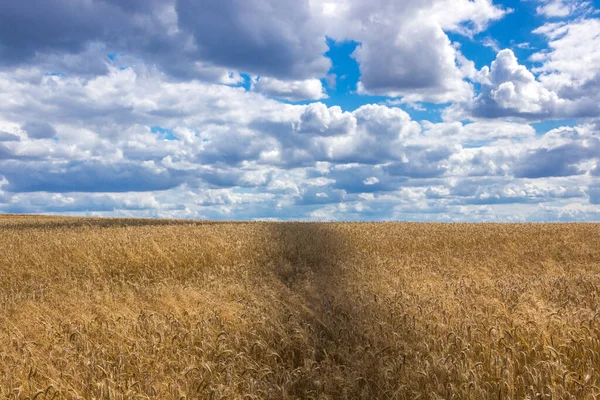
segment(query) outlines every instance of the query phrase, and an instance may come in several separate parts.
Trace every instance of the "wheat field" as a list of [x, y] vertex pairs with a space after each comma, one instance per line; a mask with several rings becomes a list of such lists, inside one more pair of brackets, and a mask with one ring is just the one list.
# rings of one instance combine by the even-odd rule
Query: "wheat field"
[[428, 224], [406, 223], [230, 223], [120, 219], [97, 219], [0, 215], [0, 397], [14, 399], [559, 399], [600, 399], [600, 224]]

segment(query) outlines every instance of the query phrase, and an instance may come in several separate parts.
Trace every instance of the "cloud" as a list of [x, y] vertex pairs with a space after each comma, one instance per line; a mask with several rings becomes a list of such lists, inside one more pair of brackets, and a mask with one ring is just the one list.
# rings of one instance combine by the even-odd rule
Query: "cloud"
[[[0, 211], [227, 219], [236, 218], [318, 219], [487, 220], [510, 220], [583, 218], [586, 211], [593, 218], [597, 200], [598, 150], [599, 125], [583, 120], [576, 125], [538, 133], [526, 120], [560, 108], [545, 100], [545, 83], [530, 70], [519, 64], [512, 54], [504, 52], [486, 73], [476, 74], [489, 98], [497, 102], [497, 114], [507, 117], [440, 121], [427, 105], [418, 112], [419, 122], [401, 107], [406, 103], [366, 104], [351, 111], [321, 103], [291, 104], [273, 99], [271, 93], [196, 79], [174, 78], [153, 62], [116, 55], [102, 74], [49, 74], [34, 63], [0, 72], [0, 129], [4, 138], [0, 144]], [[480, 29], [473, 21], [462, 25], [439, 16], [438, 25], [467, 35]], [[492, 92], [505, 82], [513, 82], [517, 94], [529, 100], [522, 105], [517, 98], [492, 97]], [[301, 91], [304, 79], [299, 86], [289, 85], [293, 80], [265, 75], [256, 81]], [[146, 9], [144, 3], [122, 4], [123, 13], [139, 13]], [[555, 103], [568, 105], [577, 102], [560, 95]]]
[[472, 113], [477, 117], [503, 117], [513, 115], [532, 118], [546, 116], [555, 110], [560, 100], [556, 94], [545, 88], [525, 66], [519, 64], [512, 50], [505, 49], [499, 52], [490, 69], [484, 67], [481, 72], [482, 92], [474, 101]]
[[327, 98], [324, 87], [319, 79], [310, 79], [298, 81], [284, 81], [273, 78], [265, 77], [261, 77], [252, 84], [252, 89], [268, 96], [292, 101], [313, 100], [318, 100]]
[[516, 166], [515, 177], [536, 178], [554, 176], [565, 176], [576, 175], [584, 173], [577, 164], [583, 161], [597, 157], [600, 153], [600, 139], [590, 139], [589, 143], [581, 144], [569, 144], [551, 149], [543, 148], [535, 150], [529, 153]]
[[9, 183], [3, 189], [9, 192], [53, 192], [57, 193], [68, 192], [139, 192], [172, 189], [183, 182], [183, 174], [177, 171], [161, 170], [156, 170], [142, 164], [128, 163], [110, 164], [98, 162], [79, 162], [69, 161], [45, 163], [18, 163], [13, 161], [4, 163], [2, 167], [2, 173]]
[[481, 42], [483, 46], [490, 48], [496, 52], [499, 52], [500, 50], [500, 46], [499, 42], [491, 37], [485, 37]]
[[600, 157], [600, 140], [597, 136], [597, 132], [592, 125], [573, 128], [561, 128], [553, 130], [547, 133], [542, 140], [536, 141], [537, 146], [527, 149], [514, 166], [515, 177], [536, 178], [554, 176], [564, 176], [579, 175], [588, 172], [593, 173], [592, 166], [589, 161], [598, 161]]
[[[36, 61], [61, 70], [75, 71], [86, 65], [101, 73], [106, 73], [105, 62], [89, 64], [85, 55], [95, 48], [105, 49], [105, 53], [127, 54], [139, 57], [146, 62], [158, 65], [169, 74], [182, 78], [201, 78], [224, 82], [231, 74], [239, 71], [288, 79], [302, 79], [325, 75], [331, 63], [323, 54], [327, 49], [324, 31], [320, 19], [312, 16], [306, 0], [291, 2], [253, 0], [247, 1], [228, 0], [216, 3], [200, 3], [188, 0], [155, 1], [122, 1], [92, 0], [79, 4], [64, 0], [35, 1], [26, 5], [4, 2], [0, 7], [0, 64], [17, 65]], [[54, 57], [57, 53], [69, 58]]]
[[557, 205], [559, 206], [543, 205], [539, 206], [530, 216], [529, 220], [534, 221], [547, 221], [549, 220], [561, 222], [579, 222], [596, 221], [600, 220], [600, 213], [597, 206], [573, 202]]
[[310, 165], [320, 161], [346, 163], [360, 162], [370, 164], [402, 159], [402, 140], [419, 134], [420, 125], [411, 119], [408, 113], [400, 109], [377, 105], [365, 105], [352, 112], [343, 112], [338, 106], [328, 107], [321, 103], [291, 108], [288, 117], [280, 121], [274, 121], [261, 118], [251, 124], [252, 129], [268, 135], [277, 142], [263, 141], [269, 144], [261, 156], [262, 162], [292, 166]]
[[538, 65], [530, 69], [519, 63], [513, 51], [508, 49], [501, 50], [489, 68], [484, 66], [477, 74], [477, 79], [481, 85], [481, 91], [471, 102], [462, 103], [463, 111], [456, 112], [455, 116], [471, 116], [477, 118], [517, 118], [531, 120], [576, 118], [591, 118], [600, 116], [600, 55], [600, 20], [593, 18], [579, 18], [573, 21], [547, 23], [533, 31], [548, 40], [548, 48], [532, 54], [530, 60]]
[[26, 132], [28, 137], [34, 139], [47, 139], [52, 138], [56, 135], [56, 131], [53, 126], [48, 123], [44, 122], [28, 122], [21, 127]]
[[507, 141], [521, 142], [535, 138], [536, 133], [534, 128], [527, 124], [510, 122], [498, 120], [484, 120], [471, 123], [465, 125], [459, 121], [450, 122], [432, 123], [424, 120], [421, 124], [424, 130], [424, 141], [426, 144], [428, 140], [443, 141], [467, 147], [479, 147], [486, 146], [494, 142]]
[[[361, 68], [361, 78], [358, 89], [360, 93], [382, 95], [394, 97], [403, 96], [406, 101], [428, 101], [440, 103], [468, 98], [471, 92], [471, 87], [467, 82], [463, 81], [463, 77], [456, 65], [456, 51], [443, 31], [440, 26], [433, 25], [423, 28], [423, 21], [414, 21], [414, 27], [404, 26], [405, 32], [390, 32], [390, 37], [379, 37], [371, 42], [366, 39], [354, 54]], [[389, 42], [394, 43], [394, 47], [390, 49]]]
[[540, 81], [551, 90], [557, 93], [560, 97], [572, 100], [580, 99], [592, 96], [596, 100], [597, 89], [600, 88], [600, 20], [593, 18], [585, 18], [565, 23], [547, 23], [533, 32], [548, 39], [549, 50], [538, 52], [532, 55], [532, 60], [542, 64], [533, 70], [540, 75]]
[[330, 187], [308, 186], [302, 190], [296, 201], [296, 204], [301, 205], [312, 205], [335, 204], [343, 202], [347, 196], [346, 192], [344, 190], [336, 189]]
[[0, 204], [0, 211], [11, 213], [72, 213], [83, 212], [87, 213], [98, 212], [114, 212], [118, 210], [125, 211], [144, 211], [156, 209], [171, 210], [178, 206], [170, 204], [161, 204], [153, 195], [148, 193], [118, 194], [105, 194], [73, 193], [64, 194], [50, 193], [28, 193], [13, 196], [8, 203]]
[[589, 199], [591, 204], [600, 204], [600, 185], [593, 185], [595, 186], [590, 186], [589, 191]]
[[20, 136], [17, 135], [12, 133], [1, 131], [0, 132], [0, 142], [20, 141]]
[[569, 98], [561, 96], [561, 92], [548, 87], [548, 76], [537, 79], [534, 74], [518, 61], [512, 50], [504, 49], [498, 53], [490, 68], [484, 67], [479, 73], [479, 78], [481, 85], [481, 92], [467, 106], [467, 114], [477, 118], [508, 118], [512, 117], [531, 120], [592, 117], [600, 114], [600, 108], [596, 100], [586, 96]]
[[586, 10], [590, 5], [590, 3], [586, 1], [574, 0], [540, 0], [543, 4], [536, 8], [536, 12], [538, 15], [542, 15], [549, 18], [562, 18], [567, 17], [578, 11]]
[[197, 2], [192, 0], [124, 1], [91, 0], [82, 5], [64, 0], [35, 1], [27, 6], [14, 3], [0, 5], [0, 65], [11, 68], [16, 65], [36, 65], [48, 72], [85, 76], [110, 74], [111, 69], [141, 64], [155, 67], [173, 77], [183, 80], [197, 79], [232, 85], [243, 83], [242, 73], [263, 77], [255, 86], [270, 96], [294, 101], [323, 99], [325, 95], [319, 80], [327, 76], [332, 62], [324, 55], [327, 50], [326, 37], [342, 40], [351, 39], [361, 43], [354, 55], [358, 62], [362, 76], [358, 89], [361, 93], [405, 97], [406, 102], [429, 101], [439, 103], [464, 100], [470, 97], [473, 87], [463, 79], [470, 76], [473, 67], [446, 34], [450, 32], [470, 37], [485, 30], [489, 24], [502, 18], [508, 11], [493, 4], [491, 0], [433, 0], [425, 2], [414, 0], [397, 3], [381, 0], [366, 3], [358, 0], [299, 1], [261, 0], [227, 0], [219, 2]]
[[344, 164], [334, 167], [327, 178], [333, 179], [332, 187], [346, 192], [350, 194], [392, 192], [400, 189], [407, 180], [407, 178], [394, 176], [388, 174], [383, 170], [382, 166], [376, 165], [354, 164]]
[[490, 22], [502, 18], [507, 12], [487, 0], [467, 1], [454, 1], [440, 0], [424, 2], [418, 1], [391, 2], [381, 0], [368, 2], [356, 1], [340, 2], [338, 16], [342, 22], [337, 30], [337, 37], [353, 39], [361, 43], [354, 55], [360, 66], [361, 77], [358, 92], [396, 97], [403, 96], [407, 102], [426, 101], [440, 103], [465, 100], [471, 96], [472, 87], [464, 79], [470, 65], [449, 38], [447, 32], [471, 36], [484, 30]]
[[481, 185], [481, 179], [464, 179], [457, 182], [441, 195], [437, 195], [435, 191], [428, 189], [428, 197], [435, 198], [446, 197], [452, 202], [459, 204], [480, 205], [523, 204], [523, 203], [536, 204], [557, 200], [579, 198], [585, 196], [585, 190], [583, 186], [563, 186], [559, 184], [549, 184], [546, 182], [526, 182], [522, 183], [508, 182], [489, 182], [485, 185]]
[[15, 63], [28, 61], [34, 58], [37, 53], [43, 53], [53, 51], [63, 51], [69, 53], [74, 53], [82, 51], [87, 43], [101, 35], [101, 26], [105, 21], [117, 29], [125, 14], [103, 2], [89, 2], [79, 8], [67, 1], [45, 1], [41, 0], [24, 4], [16, 2], [3, 2], [0, 6], [0, 59], [4, 63]]
[[180, 29], [192, 33], [194, 40], [193, 45], [199, 55], [215, 64], [259, 75], [264, 75], [279, 78], [305, 79], [314, 76], [324, 76], [331, 64], [322, 54], [327, 50], [323, 28], [318, 20], [312, 17], [308, 1], [302, 0], [293, 2], [273, 0], [229, 0], [208, 3], [189, 0], [177, 0], [176, 7]]

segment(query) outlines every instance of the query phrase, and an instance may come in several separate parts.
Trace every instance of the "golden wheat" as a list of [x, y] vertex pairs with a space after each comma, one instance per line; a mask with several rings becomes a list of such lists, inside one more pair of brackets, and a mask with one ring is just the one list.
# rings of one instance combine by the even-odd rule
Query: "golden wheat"
[[597, 398], [600, 394], [600, 224], [549, 224], [267, 223], [224, 223], [152, 220], [62, 218], [27, 216], [0, 216], [0, 397], [19, 399], [241, 398], [256, 399], [451, 399]]

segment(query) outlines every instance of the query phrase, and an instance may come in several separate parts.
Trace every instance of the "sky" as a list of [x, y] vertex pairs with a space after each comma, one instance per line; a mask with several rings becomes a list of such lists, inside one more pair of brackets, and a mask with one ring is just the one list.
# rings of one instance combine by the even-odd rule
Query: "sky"
[[372, 220], [417, 221], [600, 221], [600, 0], [61, 0], [0, 1], [0, 213], [13, 213], [184, 218], [221, 220], [256, 219], [338, 221]]

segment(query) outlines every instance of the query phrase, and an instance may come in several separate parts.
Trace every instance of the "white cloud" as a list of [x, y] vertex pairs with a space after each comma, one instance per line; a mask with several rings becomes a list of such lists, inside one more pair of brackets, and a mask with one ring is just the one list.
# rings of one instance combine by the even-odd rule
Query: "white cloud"
[[[355, 53], [361, 69], [360, 92], [405, 97], [407, 102], [428, 101], [439, 103], [464, 100], [470, 96], [472, 87], [462, 79], [469, 76], [465, 67], [470, 65], [446, 34], [450, 32], [470, 37], [485, 30], [491, 22], [499, 20], [508, 12], [489, 0], [411, 0], [402, 2], [345, 0], [251, 0], [245, 1], [225, 0], [211, 6], [191, 0], [148, 1], [134, 4], [110, 1], [91, 0], [79, 8], [61, 0], [51, 0], [38, 7], [15, 6], [0, 8], [0, 26], [24, 25], [30, 27], [27, 38], [10, 29], [0, 34], [1, 64], [10, 66], [34, 63], [49, 71], [84, 76], [108, 74], [110, 69], [144, 64], [156, 66], [160, 71], [183, 80], [197, 79], [232, 85], [242, 83], [242, 73], [267, 77], [255, 86], [270, 96], [291, 100], [317, 100], [325, 97], [322, 85], [317, 81], [327, 76], [332, 62], [323, 54], [327, 51], [326, 37], [342, 40], [351, 39], [362, 43]], [[110, 62], [105, 56], [112, 53]]]
[[[544, 203], [557, 208], [566, 199], [587, 201], [597, 198], [593, 183], [599, 153], [598, 128], [592, 124], [554, 130], [538, 137], [530, 125], [500, 121], [417, 123], [402, 108], [368, 104], [350, 113], [324, 104], [287, 105], [243, 89], [197, 82], [172, 82], [155, 70], [138, 67], [111, 71], [108, 75], [91, 79], [60, 77], [37, 82], [1, 73], [0, 126], [16, 133], [34, 115], [56, 129], [58, 140], [39, 139], [19, 134], [20, 141], [5, 141], [0, 144], [0, 169], [4, 178], [0, 203], [0, 211], [121, 214], [125, 215], [218, 218], [292, 218], [325, 215], [336, 219], [384, 218], [423, 219], [458, 219], [463, 206], [474, 213], [467, 216], [481, 220], [506, 215], [509, 204], [535, 205]], [[509, 77], [519, 82], [519, 68], [507, 68]], [[520, 218], [525, 219], [537, 208], [521, 208]], [[172, 133], [153, 133], [151, 127], [159, 127]]]
[[485, 37], [481, 42], [482, 45], [490, 48], [496, 52], [499, 52], [500, 50], [500, 45], [498, 41], [497, 40], [490, 37]]
[[484, 79], [490, 83], [489, 97], [502, 109], [511, 109], [526, 114], [533, 114], [540, 113], [554, 107], [558, 100], [558, 96], [554, 93], [545, 88], [537, 81], [532, 73], [524, 66], [519, 64], [514, 54], [511, 50], [503, 50], [498, 53], [495, 61], [493, 61], [489, 73], [483, 71]]
[[[533, 57], [537, 68], [525, 68], [509, 50], [500, 51], [492, 66], [478, 71], [449, 38], [448, 31], [472, 38], [507, 12], [487, 1], [411, 0], [405, 2], [332, 0], [291, 3], [252, 0], [227, 17], [245, 17], [244, 25], [233, 20], [231, 30], [248, 46], [216, 46], [232, 39], [217, 19], [201, 16], [207, 27], [192, 20], [201, 10], [192, 2], [107, 3], [100, 10], [124, 23], [122, 33], [148, 39], [139, 48], [124, 37], [121, 50], [113, 61], [105, 61], [110, 42], [91, 25], [89, 35], [71, 44], [52, 43], [39, 36], [37, 46], [21, 49], [0, 75], [0, 212], [47, 212], [85, 214], [209, 218], [477, 220], [577, 219], [600, 214], [598, 190], [600, 127], [585, 121], [538, 135], [527, 120], [594, 114], [588, 104], [597, 104], [596, 77], [596, 24], [585, 19], [541, 27], [537, 32], [550, 41], [550, 49]], [[330, 70], [323, 53], [325, 32], [335, 39], [355, 39], [363, 43], [354, 55], [360, 63], [361, 92], [401, 96], [382, 105], [368, 104], [351, 111], [317, 102], [305, 105], [288, 104], [272, 99], [315, 100], [326, 98], [321, 78]], [[421, 101], [458, 102], [446, 112], [459, 117], [443, 122], [416, 121], [400, 107], [411, 103], [420, 114], [432, 111]], [[122, 18], [132, 12], [160, 25], [161, 33]], [[250, 91], [238, 86], [244, 69], [260, 76]], [[482, 92], [471, 104], [473, 87], [465, 78], [482, 85]], [[50, 65], [62, 66], [68, 73], [45, 74]], [[189, 18], [178, 25], [178, 12], [189, 11]], [[180, 39], [177, 56], [171, 58], [174, 39]], [[572, 64], [573, 57], [586, 60], [587, 68]], [[211, 25], [215, 36], [201, 42]], [[218, 14], [230, 3], [226, 2], [211, 11]], [[232, 47], [252, 51], [233, 55]], [[5, 51], [9, 38], [3, 37], [0, 46]], [[85, 3], [94, 11], [99, 1]], [[116, 9], [132, 7], [124, 14]]]
[[[446, 112], [446, 118], [460, 119], [470, 116], [477, 118], [515, 118], [529, 120], [593, 117], [600, 114], [600, 109], [595, 93], [577, 91], [577, 86], [571, 82], [565, 83], [565, 73], [555, 71], [551, 73], [537, 77], [523, 65], [519, 63], [512, 50], [506, 49], [499, 52], [496, 58], [492, 63], [491, 68], [485, 67], [478, 72], [478, 79], [481, 84], [481, 92], [467, 105], [453, 105]], [[559, 88], [558, 81], [562, 81], [566, 85]], [[592, 85], [592, 81], [587, 81], [586, 85]]]
[[243, 83], [244, 81], [243, 77], [237, 72], [223, 68], [211, 65], [204, 62], [198, 61], [193, 64], [192, 70], [194, 71], [195, 78], [218, 83], [232, 85]]
[[549, 50], [535, 53], [531, 59], [542, 64], [533, 71], [540, 74], [540, 80], [544, 86], [556, 92], [562, 97], [574, 99], [597, 94], [596, 88], [600, 88], [600, 19], [581, 19], [573, 22], [545, 24], [533, 32], [546, 37], [549, 41]]
[[465, 125], [459, 121], [453, 122], [433, 123], [426, 121], [422, 122], [424, 133], [422, 139], [423, 143], [427, 143], [433, 141], [441, 141], [465, 146], [476, 147], [487, 146], [491, 143], [502, 141], [521, 142], [534, 139], [536, 134], [535, 130], [532, 126], [525, 124], [502, 121], [488, 121], [484, 120]]
[[322, 82], [318, 79], [311, 79], [296, 81], [283, 81], [278, 79], [266, 77], [261, 77], [253, 82], [252, 89], [268, 96], [292, 101], [311, 100], [318, 100], [327, 98]]
[[505, 12], [487, 0], [467, 1], [456, 1], [440, 0], [424, 2], [418, 1], [391, 2], [382, 0], [369, 2], [340, 0], [337, 6], [339, 22], [332, 29], [334, 38], [350, 38], [361, 42], [354, 55], [360, 66], [361, 78], [358, 89], [360, 93], [383, 95], [395, 97], [403, 96], [407, 102], [427, 101], [439, 103], [464, 100], [470, 97], [473, 88], [464, 80], [463, 57], [445, 33], [454, 32], [469, 36], [484, 30], [490, 22], [502, 18]]
[[543, 4], [537, 7], [536, 11], [538, 15], [542, 15], [550, 18], [555, 17], [562, 18], [567, 17], [578, 11], [586, 10], [590, 5], [590, 3], [586, 1], [574, 0], [540, 0]]
[[530, 69], [519, 63], [512, 50], [506, 49], [500, 51], [490, 68], [485, 67], [478, 71], [475, 79], [481, 83], [481, 91], [472, 102], [466, 102], [461, 106], [455, 104], [446, 111], [447, 118], [459, 119], [471, 116], [477, 118], [517, 118], [531, 120], [596, 117], [600, 115], [600, 31], [600, 20], [593, 18], [579, 18], [573, 21], [547, 23], [533, 31], [548, 40], [548, 48], [532, 54], [529, 59], [536, 64]]

